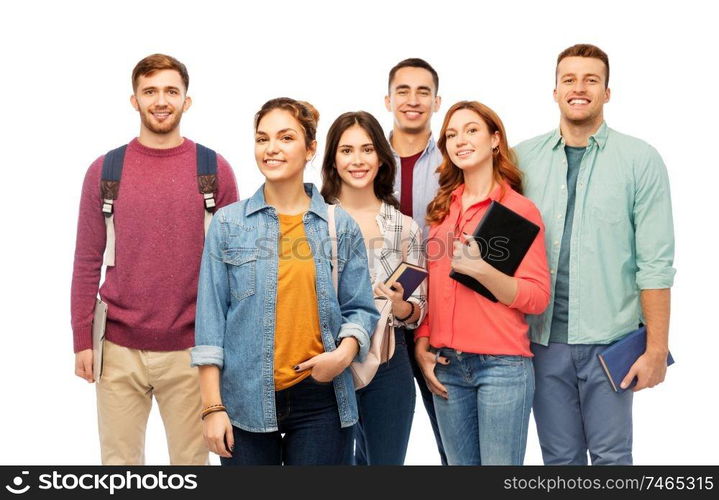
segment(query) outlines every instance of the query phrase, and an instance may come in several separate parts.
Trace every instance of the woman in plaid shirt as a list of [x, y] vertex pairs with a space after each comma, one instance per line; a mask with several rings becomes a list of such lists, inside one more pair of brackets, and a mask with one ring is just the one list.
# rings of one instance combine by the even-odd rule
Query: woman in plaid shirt
[[[328, 133], [322, 169], [323, 183], [321, 192], [328, 203], [339, 203], [358, 223], [364, 237], [368, 255], [370, 275], [376, 295], [386, 296], [392, 303], [395, 348], [394, 354], [388, 362], [381, 364], [372, 382], [356, 392], [360, 422], [356, 425], [354, 463], [372, 465], [403, 465], [409, 439], [415, 404], [415, 390], [412, 372], [405, 343], [404, 328], [416, 328], [422, 321], [426, 304], [426, 282], [422, 283], [407, 300], [403, 300], [403, 288], [398, 283], [389, 288], [383, 283], [403, 260], [425, 268], [420, 229], [416, 222], [399, 212], [399, 203], [392, 191], [396, 167], [390, 146], [377, 120], [369, 113], [361, 111], [344, 113], [335, 120]], [[406, 242], [402, 241], [403, 232], [408, 236]]]

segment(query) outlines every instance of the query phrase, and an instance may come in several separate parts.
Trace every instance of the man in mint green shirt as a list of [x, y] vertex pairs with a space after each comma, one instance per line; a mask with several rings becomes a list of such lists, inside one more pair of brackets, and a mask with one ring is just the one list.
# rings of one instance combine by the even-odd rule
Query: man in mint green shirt
[[[644, 141], [611, 130], [604, 121], [603, 106], [610, 100], [608, 56], [596, 46], [581, 44], [566, 49], [557, 58], [555, 98], [560, 108], [560, 129], [518, 144], [515, 149], [524, 177], [525, 193], [542, 211], [554, 299], [543, 315], [529, 317], [536, 381], [534, 413], [544, 461], [548, 465], [568, 464], [587, 465], [587, 451], [593, 464], [632, 464], [632, 393], [664, 381], [668, 348], [670, 293], [675, 271], [673, 267], [674, 241], [669, 184], [666, 169], [658, 152]], [[620, 385], [627, 387], [636, 376], [637, 384], [630, 390], [614, 393], [595, 356], [608, 345], [636, 329], [641, 322], [647, 326], [647, 348]]]

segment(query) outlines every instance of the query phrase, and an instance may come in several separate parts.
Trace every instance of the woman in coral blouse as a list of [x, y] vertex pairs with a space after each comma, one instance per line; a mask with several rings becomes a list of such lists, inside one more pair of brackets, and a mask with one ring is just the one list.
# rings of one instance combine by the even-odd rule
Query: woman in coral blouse
[[[437, 195], [428, 207], [427, 221], [430, 227], [427, 249], [429, 277], [429, 309], [426, 318], [416, 333], [416, 357], [434, 397], [438, 421], [449, 464], [459, 465], [522, 464], [526, 447], [528, 423], [534, 390], [534, 376], [525, 314], [540, 314], [548, 306], [550, 282], [544, 246], [544, 230], [539, 212], [532, 202], [522, 196], [521, 174], [513, 160], [502, 122], [495, 112], [479, 102], [461, 100], [449, 109], [443, 123], [438, 144], [443, 156]], [[539, 232], [513, 277], [502, 273], [483, 260], [479, 246], [469, 235], [473, 233], [492, 201], [496, 201], [541, 227]], [[474, 277], [499, 300], [495, 303], [449, 277], [452, 270]]]

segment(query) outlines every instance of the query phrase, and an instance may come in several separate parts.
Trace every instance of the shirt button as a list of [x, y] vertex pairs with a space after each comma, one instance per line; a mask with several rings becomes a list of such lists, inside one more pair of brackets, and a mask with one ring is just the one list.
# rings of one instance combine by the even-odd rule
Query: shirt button
[[579, 182], [579, 186], [582, 187], [583, 187], [584, 183], [583, 185], [583, 182]]
[[558, 214], [557, 217], [557, 219], [561, 219], [562, 218], [562, 214]]
[[551, 269], [550, 272], [551, 274], [555, 274], [555, 269]]
[[565, 185], [561, 185], [560, 188], [562, 190], [566, 189], [565, 188]]
[[554, 241], [554, 246], [558, 246], [559, 245], [559, 241]]

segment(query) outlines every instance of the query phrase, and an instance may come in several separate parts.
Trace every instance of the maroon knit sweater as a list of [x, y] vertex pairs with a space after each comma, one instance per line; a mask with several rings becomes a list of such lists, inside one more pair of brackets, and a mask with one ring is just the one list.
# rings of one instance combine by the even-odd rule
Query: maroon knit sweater
[[[120, 345], [136, 349], [164, 351], [185, 349], [194, 346], [194, 325], [198, 277], [204, 241], [203, 219], [204, 211], [203, 198], [199, 191], [196, 170], [196, 144], [186, 138], [180, 146], [168, 149], [147, 148], [134, 138], [127, 147], [118, 197], [115, 202], [116, 266], [107, 268], [104, 282], [99, 291], [101, 298], [108, 304], [107, 339]], [[100, 156], [88, 169], [82, 189], [71, 292], [71, 313], [75, 352], [92, 347], [92, 323], [106, 239], [105, 221], [101, 209], [100, 183], [104, 156]], [[217, 186], [216, 202], [219, 208], [238, 200], [236, 181], [230, 165], [218, 155]]]

